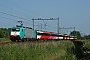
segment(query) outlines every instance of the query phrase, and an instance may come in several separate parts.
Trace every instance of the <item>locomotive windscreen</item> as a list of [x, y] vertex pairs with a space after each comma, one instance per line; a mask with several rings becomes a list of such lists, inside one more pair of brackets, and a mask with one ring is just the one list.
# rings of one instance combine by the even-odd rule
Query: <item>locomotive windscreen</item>
[[20, 31], [20, 29], [12, 29], [12, 31]]

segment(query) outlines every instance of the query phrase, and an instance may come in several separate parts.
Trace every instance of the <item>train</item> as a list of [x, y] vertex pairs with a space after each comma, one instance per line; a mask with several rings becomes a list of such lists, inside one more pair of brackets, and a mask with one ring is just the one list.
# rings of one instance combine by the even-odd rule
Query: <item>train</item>
[[10, 40], [13, 41], [32, 41], [45, 40], [77, 40], [77, 37], [75, 36], [65, 35], [59, 34], [52, 32], [42, 31], [33, 29], [29, 27], [25, 27], [16, 25], [17, 26], [13, 26], [11, 29]]

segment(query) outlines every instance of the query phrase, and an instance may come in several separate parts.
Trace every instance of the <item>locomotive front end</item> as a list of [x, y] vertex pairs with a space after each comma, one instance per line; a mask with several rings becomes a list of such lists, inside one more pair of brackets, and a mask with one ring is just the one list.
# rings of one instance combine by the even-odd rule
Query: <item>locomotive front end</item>
[[12, 28], [11, 30], [10, 39], [13, 41], [20, 40], [20, 28]]

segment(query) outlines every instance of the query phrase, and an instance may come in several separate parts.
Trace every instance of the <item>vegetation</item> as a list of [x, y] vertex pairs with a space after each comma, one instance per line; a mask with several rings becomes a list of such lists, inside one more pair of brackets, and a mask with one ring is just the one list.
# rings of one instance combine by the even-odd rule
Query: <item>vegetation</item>
[[74, 48], [74, 44], [72, 42], [68, 41], [55, 41], [57, 42], [53, 41], [52, 42], [48, 42], [38, 43], [33, 44], [27, 43], [15, 44], [11, 44], [13, 45], [9, 44], [4, 46], [0, 46], [0, 60], [76, 60], [76, 58], [72, 51], [73, 51], [72, 48], [73, 46]]
[[0, 28], [0, 38], [9, 38], [10, 34], [10, 32], [11, 28]]
[[79, 31], [73, 31], [69, 34], [73, 36], [77, 36], [77, 39], [80, 39], [81, 37], [81, 35]]
[[77, 39], [80, 40], [89, 40], [90, 39], [90, 35], [86, 35], [82, 36], [81, 35], [79, 31], [73, 31], [69, 34], [72, 36], [77, 36]]
[[12, 41], [8, 38], [0, 38], [0, 42], [10, 42]]
[[[54, 41], [48, 42], [36, 43], [24, 42], [26, 43], [13, 44], [1, 45], [0, 48], [0, 60], [75, 60], [79, 58], [83, 58], [81, 57], [86, 54], [82, 54], [85, 53], [83, 52], [89, 50], [90, 52], [90, 40], [86, 40], [74, 41], [67, 41], [61, 40], [63, 41]], [[7, 37], [7, 39], [3, 38], [1, 38], [0, 41], [4, 40], [3, 41], [3, 42], [10, 41]], [[82, 47], [82, 43], [83, 41], [84, 45]]]
[[87, 48], [90, 50], [90, 40], [83, 40], [84, 44], [83, 48], [84, 47]]

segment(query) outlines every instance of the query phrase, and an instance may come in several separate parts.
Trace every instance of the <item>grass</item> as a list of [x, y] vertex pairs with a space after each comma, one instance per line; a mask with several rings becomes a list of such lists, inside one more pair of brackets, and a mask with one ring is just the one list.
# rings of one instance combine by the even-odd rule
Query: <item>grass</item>
[[84, 44], [84, 48], [85, 47], [89, 49], [90, 49], [90, 40], [83, 40]]
[[33, 44], [27, 43], [23, 44], [19, 43], [21, 44], [9, 44], [4, 46], [0, 46], [0, 60], [75, 60], [76, 59], [74, 54], [70, 51], [72, 51], [72, 47], [75, 45], [71, 42], [69, 41], [55, 41], [57, 42], [53, 41], [51, 42], [46, 42]]
[[90, 39], [88, 40], [78, 40], [84, 43], [83, 46], [84, 47], [88, 48], [89, 50], [90, 48]]
[[0, 42], [10, 42], [12, 41], [8, 38], [0, 38]]

